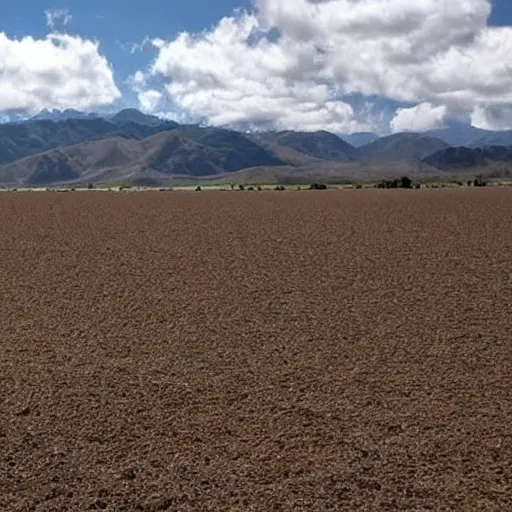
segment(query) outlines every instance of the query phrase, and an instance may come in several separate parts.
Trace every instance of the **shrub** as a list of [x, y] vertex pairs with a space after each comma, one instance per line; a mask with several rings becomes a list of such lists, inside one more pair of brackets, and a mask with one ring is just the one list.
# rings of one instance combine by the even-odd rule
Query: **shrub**
[[387, 180], [382, 181], [378, 184], [378, 188], [389, 189], [403, 188], [407, 189], [411, 189], [413, 184], [411, 179], [408, 176], [404, 176], [399, 179]]
[[200, 186], [197, 186], [195, 190], [197, 192], [201, 191], [202, 190]]
[[379, 183], [378, 188], [387, 189], [398, 188], [399, 180], [397, 179], [393, 179], [395, 180], [385, 180]]
[[413, 188], [412, 187], [412, 180], [407, 176], [403, 176], [400, 178], [400, 182], [399, 184], [400, 188], [409, 189]]
[[483, 176], [480, 175], [476, 177], [473, 182], [475, 187], [483, 187], [487, 186], [487, 182], [484, 180]]
[[310, 190], [326, 190], [327, 188], [326, 184], [324, 184], [314, 183], [310, 185]]

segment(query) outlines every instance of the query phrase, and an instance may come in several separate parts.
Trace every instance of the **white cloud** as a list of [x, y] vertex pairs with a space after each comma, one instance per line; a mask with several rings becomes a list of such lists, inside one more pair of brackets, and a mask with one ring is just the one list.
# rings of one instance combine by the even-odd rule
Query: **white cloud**
[[132, 55], [137, 54], [135, 53], [141, 52], [148, 46], [152, 44], [152, 40], [149, 36], [145, 36], [140, 42], [125, 42], [117, 41], [118, 45], [124, 50], [128, 52]]
[[157, 111], [163, 95], [160, 91], [150, 89], [148, 90], [142, 91], [138, 94], [141, 109], [145, 112], [153, 112]]
[[471, 115], [471, 119], [472, 125], [478, 128], [489, 130], [512, 130], [512, 104], [507, 105], [491, 106], [482, 107], [481, 105], [475, 108]]
[[147, 36], [139, 43], [132, 43], [130, 47], [130, 53], [132, 54], [143, 51], [145, 47], [151, 43], [151, 39]]
[[68, 9], [50, 9], [44, 11], [46, 22], [49, 28], [53, 31], [57, 30], [57, 25], [60, 25], [64, 27], [70, 23], [72, 19], [72, 15]]
[[53, 33], [42, 39], [27, 37], [20, 39], [9, 39], [5, 34], [0, 32], [0, 69], [3, 77], [0, 83], [0, 112], [17, 112], [35, 113], [44, 108], [55, 109], [75, 108], [85, 110], [110, 104], [121, 96], [114, 81], [112, 69], [104, 56], [99, 53], [99, 43], [75, 36]]
[[422, 103], [410, 108], [401, 108], [397, 110], [395, 115], [391, 121], [390, 126], [393, 133], [408, 131], [413, 131], [420, 132], [442, 127], [447, 113], [447, 109], [445, 105], [435, 106], [430, 103]]
[[[351, 106], [346, 98], [353, 93], [368, 97], [378, 96], [402, 103], [423, 106], [413, 107], [425, 123], [439, 120], [442, 112], [470, 115], [476, 107], [512, 104], [512, 27], [488, 27], [491, 2], [485, 0], [255, 0], [253, 12], [240, 11], [223, 19], [212, 29], [199, 34], [182, 33], [172, 41], [154, 40], [157, 57], [144, 73], [145, 87], [136, 91], [144, 103], [146, 89], [159, 90], [174, 107], [194, 117], [205, 116], [212, 124], [261, 125], [277, 128], [318, 129], [346, 132], [371, 129], [377, 121]], [[400, 111], [394, 123], [405, 123], [408, 111]], [[155, 85], [154, 80], [165, 83], [162, 87]]]
[[147, 88], [147, 79], [143, 72], [138, 71], [126, 81], [130, 85], [137, 94], [140, 108], [143, 112], [154, 113], [158, 113], [158, 108], [164, 95], [163, 93], [155, 89]]

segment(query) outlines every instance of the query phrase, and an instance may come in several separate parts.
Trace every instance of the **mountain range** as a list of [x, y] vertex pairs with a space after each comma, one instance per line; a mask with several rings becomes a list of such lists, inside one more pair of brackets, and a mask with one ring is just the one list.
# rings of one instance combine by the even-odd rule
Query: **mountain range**
[[350, 181], [383, 179], [405, 174], [418, 178], [450, 177], [480, 173], [496, 176], [509, 176], [512, 168], [512, 131], [492, 132], [459, 125], [422, 133], [399, 133], [383, 137], [367, 132], [342, 137], [325, 131], [311, 132], [292, 131], [243, 133], [228, 129], [179, 124], [142, 113], [134, 109], [126, 109], [113, 115], [103, 116], [70, 110], [60, 111], [45, 111], [23, 122], [0, 125], [0, 185], [9, 187], [96, 184], [135, 184], [155, 186], [183, 182], [306, 183], [312, 181]]

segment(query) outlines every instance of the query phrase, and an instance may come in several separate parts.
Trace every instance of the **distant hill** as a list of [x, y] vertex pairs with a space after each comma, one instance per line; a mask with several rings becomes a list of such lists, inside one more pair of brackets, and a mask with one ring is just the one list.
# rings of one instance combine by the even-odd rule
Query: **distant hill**
[[[512, 168], [512, 132], [491, 132], [453, 123], [445, 128], [425, 133], [401, 133], [379, 138], [374, 133], [360, 133], [347, 136], [358, 148], [337, 135], [323, 131], [311, 132], [289, 131], [244, 134], [233, 130], [195, 125], [182, 125], [143, 113], [135, 109], [126, 109], [106, 118], [71, 110], [42, 112], [30, 120], [0, 125], [0, 185], [19, 186], [45, 186], [63, 184], [128, 182], [157, 185], [177, 181], [207, 181], [230, 180], [235, 173], [240, 179], [261, 179], [270, 183], [274, 180], [303, 183], [309, 180], [366, 180], [390, 178], [405, 174], [428, 177], [468, 175], [480, 172], [495, 176], [508, 176]], [[461, 147], [451, 147], [446, 140], [472, 140], [471, 144]], [[504, 144], [492, 144], [498, 139]], [[477, 149], [472, 144], [482, 144]]]
[[424, 133], [424, 135], [440, 138], [452, 146], [457, 147], [474, 147], [497, 146], [512, 146], [512, 130], [504, 131], [493, 131], [481, 129], [465, 124], [452, 122], [448, 127], [429, 131]]
[[449, 147], [448, 144], [440, 139], [416, 133], [400, 133], [381, 138], [365, 146], [358, 148], [356, 155], [361, 160], [372, 160], [377, 159], [394, 160], [419, 161], [436, 152]]
[[424, 135], [440, 139], [442, 140], [451, 146], [470, 146], [476, 140], [484, 134], [485, 130], [478, 129], [470, 125], [458, 122], [453, 122], [442, 128], [427, 131], [422, 134]]
[[476, 147], [505, 146], [512, 146], [512, 130], [507, 131], [494, 132], [490, 131], [481, 131], [480, 136], [473, 141], [469, 146]]
[[176, 130], [161, 133], [142, 140], [131, 140], [119, 137], [115, 137], [58, 148], [13, 162], [0, 168], [0, 182], [12, 186], [44, 186], [52, 184], [97, 182], [110, 183], [140, 180], [142, 175], [156, 183], [164, 182], [174, 175], [201, 176], [232, 172], [257, 165], [270, 166], [279, 166], [284, 164], [271, 153], [237, 133], [232, 134], [238, 142], [232, 146], [221, 143], [227, 134], [223, 133], [216, 139], [217, 134], [211, 132], [204, 137], [203, 142], [199, 142], [185, 133]]
[[499, 162], [512, 163], [512, 147], [495, 146], [481, 148], [451, 147], [435, 153], [422, 160], [425, 164], [444, 170], [464, 169], [482, 167], [494, 162]]
[[75, 144], [82, 142], [98, 140], [113, 136], [140, 139], [145, 138], [160, 132], [175, 129], [178, 125], [172, 122], [163, 122], [155, 126], [142, 125], [137, 123], [129, 122], [118, 125], [101, 118], [88, 118], [86, 119], [67, 119], [62, 121], [34, 120], [21, 123], [0, 125], [0, 165], [55, 148]]
[[348, 135], [343, 135], [342, 137], [345, 141], [351, 145], [356, 148], [367, 145], [380, 138], [377, 134], [370, 132], [359, 132]]
[[64, 121], [72, 119], [92, 119], [100, 117], [98, 114], [92, 113], [86, 113], [72, 109], [58, 110], [53, 110], [43, 109], [41, 112], [31, 118], [30, 117], [30, 121], [41, 121], [41, 120], [58, 122], [59, 121]]
[[87, 140], [99, 140], [120, 129], [115, 125], [99, 118], [95, 119], [69, 119], [57, 122], [47, 120], [29, 121], [24, 123], [0, 125], [0, 164], [8, 163], [27, 156], [43, 152], [49, 149], [78, 143]]
[[282, 132], [270, 132], [254, 134], [252, 139], [273, 151], [277, 155], [283, 160], [288, 161], [294, 165], [298, 165], [306, 163], [310, 163], [315, 160], [346, 161], [353, 161], [355, 158], [355, 148], [337, 136], [328, 132], [323, 131], [313, 132], [305, 132], [286, 131]]
[[[132, 123], [144, 126], [154, 127], [162, 124], [164, 121], [156, 116], [144, 114], [138, 110], [133, 108], [130, 108], [122, 110], [109, 119], [112, 122], [119, 125]], [[177, 125], [177, 122], [172, 124]]]

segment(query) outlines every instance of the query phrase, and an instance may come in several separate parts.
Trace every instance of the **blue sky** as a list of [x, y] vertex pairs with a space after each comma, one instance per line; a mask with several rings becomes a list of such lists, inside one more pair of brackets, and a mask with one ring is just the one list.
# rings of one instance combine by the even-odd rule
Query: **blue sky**
[[494, 6], [492, 14], [490, 20], [492, 25], [499, 25], [508, 26], [512, 25], [512, 2], [509, 0], [494, 0]]
[[[250, 128], [328, 129], [336, 132], [418, 130], [442, 126], [451, 119], [463, 120], [488, 129], [512, 129], [512, 0], [493, 0], [489, 18], [489, 0], [371, 0], [318, 2], [313, 0], [68, 0], [55, 2], [43, 0], [6, 1], [1, 7], [0, 32], [0, 67], [4, 67], [3, 81], [0, 85], [0, 117], [32, 113], [41, 108], [78, 108], [82, 110], [110, 110], [130, 106], [179, 120], [201, 120], [211, 124]], [[55, 14], [52, 30], [45, 13]], [[178, 38], [179, 33], [188, 33], [189, 39]]]

